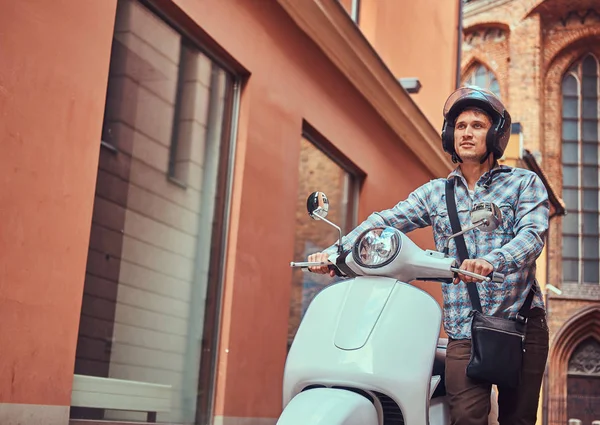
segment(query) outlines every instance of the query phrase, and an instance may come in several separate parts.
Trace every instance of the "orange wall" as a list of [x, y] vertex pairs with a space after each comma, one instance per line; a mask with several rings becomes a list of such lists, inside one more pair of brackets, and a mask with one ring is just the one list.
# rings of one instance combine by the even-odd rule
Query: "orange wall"
[[459, 0], [442, 1], [438, 0], [402, 1], [361, 0], [359, 25], [361, 29], [396, 78], [417, 77], [423, 85], [419, 93], [411, 95], [437, 130], [441, 128], [443, 103], [456, 86], [456, 76]]
[[[369, 175], [361, 194], [359, 214], [360, 220], [373, 210], [389, 207], [408, 195], [409, 190], [433, 178], [352, 87], [274, 1], [223, 0], [208, 2], [177, 0], [179, 6], [251, 73], [243, 91], [237, 152], [232, 217], [225, 290], [215, 415], [243, 417], [277, 417], [281, 410], [281, 389], [286, 348], [291, 280], [289, 262], [293, 257], [296, 199], [301, 130], [303, 117]], [[416, 239], [419, 244], [431, 243], [430, 233], [424, 232]]]
[[[4, 223], [1, 235], [0, 338], [3, 347], [0, 368], [0, 403], [23, 403], [67, 406], [69, 401], [89, 235], [116, 0], [85, 2], [77, 0], [30, 0], [26, 2], [0, 0], [0, 26], [4, 34], [0, 72], [0, 137], [3, 149], [0, 162], [4, 182], [0, 204]], [[216, 415], [249, 417], [276, 417], [281, 411], [281, 388], [287, 336], [293, 248], [300, 135], [304, 118], [368, 174], [360, 198], [359, 219], [374, 210], [390, 207], [432, 177], [389, 128], [274, 1], [221, 0], [217, 1], [175, 0], [180, 7], [251, 73], [243, 90], [239, 128], [218, 375]], [[424, 247], [432, 247], [430, 231], [419, 231], [414, 240]]]
[[0, 0], [0, 26], [2, 33], [0, 76], [0, 137], [3, 152], [0, 156], [2, 230], [0, 234], [0, 330], [1, 357], [0, 366], [0, 403], [19, 403], [69, 406], [70, 394], [90, 224], [115, 8], [115, 0], [84, 2], [77, 0], [34, 0], [22, 1]]

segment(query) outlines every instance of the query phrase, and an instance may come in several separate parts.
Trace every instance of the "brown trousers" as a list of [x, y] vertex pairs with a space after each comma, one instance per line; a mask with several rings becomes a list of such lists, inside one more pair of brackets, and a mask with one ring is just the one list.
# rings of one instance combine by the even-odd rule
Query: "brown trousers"
[[[498, 420], [501, 425], [535, 425], [536, 421], [540, 390], [548, 354], [549, 344], [549, 336], [545, 313], [542, 309], [532, 309], [532, 315], [528, 320], [525, 341], [526, 350], [523, 363], [521, 385], [516, 388], [498, 388], [498, 401], [499, 415]], [[474, 381], [466, 376], [466, 368], [470, 360], [471, 346], [471, 340], [457, 340], [449, 339], [446, 355], [445, 383], [449, 401], [451, 424], [456, 425], [486, 425], [488, 421], [488, 415], [490, 411], [490, 402], [491, 384]]]

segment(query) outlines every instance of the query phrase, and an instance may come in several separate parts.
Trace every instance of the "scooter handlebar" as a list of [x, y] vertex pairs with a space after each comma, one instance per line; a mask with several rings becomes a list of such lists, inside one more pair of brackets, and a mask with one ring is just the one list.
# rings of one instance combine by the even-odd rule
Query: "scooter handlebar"
[[326, 265], [330, 271], [333, 270], [337, 276], [344, 277], [345, 275], [341, 273], [341, 272], [337, 266], [333, 264], [328, 261], [322, 262], [290, 262], [290, 267], [296, 267], [304, 269], [308, 269], [310, 267], [317, 267]]
[[504, 274], [496, 272], [493, 272], [485, 276], [455, 268], [450, 269], [455, 273], [462, 274], [471, 277], [479, 279], [483, 281], [488, 282], [502, 283], [504, 280]]

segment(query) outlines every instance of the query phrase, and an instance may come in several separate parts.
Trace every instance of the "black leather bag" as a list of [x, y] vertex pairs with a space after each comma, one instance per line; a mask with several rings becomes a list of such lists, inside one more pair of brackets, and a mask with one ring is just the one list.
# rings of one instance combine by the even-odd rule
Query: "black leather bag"
[[[483, 314], [480, 300], [475, 283], [469, 283], [467, 287], [473, 309], [470, 314], [472, 318], [471, 327], [471, 358], [466, 370], [467, 376], [473, 379], [505, 387], [517, 387], [521, 381], [521, 371], [525, 346], [525, 336], [527, 317], [533, 298], [535, 285], [534, 284], [515, 319], [502, 318]], [[454, 180], [448, 180], [446, 184], [446, 198], [448, 213], [454, 234], [462, 231], [458, 218], [454, 193]], [[468, 252], [462, 235], [454, 239], [461, 262], [469, 258]]]

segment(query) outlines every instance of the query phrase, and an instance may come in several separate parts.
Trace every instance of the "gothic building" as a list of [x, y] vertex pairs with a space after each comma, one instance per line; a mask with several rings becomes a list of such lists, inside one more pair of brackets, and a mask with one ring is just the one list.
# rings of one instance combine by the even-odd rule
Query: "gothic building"
[[552, 216], [547, 243], [547, 268], [544, 272], [547, 302], [551, 346], [539, 417], [544, 425], [569, 423], [589, 425], [600, 419], [600, 273], [599, 133], [600, 113], [599, 93], [600, 79], [600, 4], [593, 0], [472, 0], [463, 2], [463, 41], [461, 63], [462, 83], [487, 87], [502, 98], [522, 132], [521, 152], [531, 152], [546, 172], [549, 183], [563, 199], [568, 214]]

